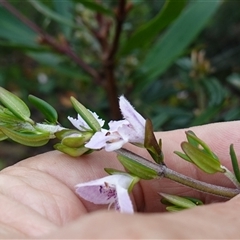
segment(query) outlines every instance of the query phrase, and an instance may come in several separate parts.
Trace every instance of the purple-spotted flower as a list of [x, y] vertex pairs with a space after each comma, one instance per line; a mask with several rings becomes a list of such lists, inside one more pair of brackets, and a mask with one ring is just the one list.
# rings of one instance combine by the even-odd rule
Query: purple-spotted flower
[[79, 183], [81, 184], [76, 185], [76, 192], [80, 197], [95, 204], [109, 204], [109, 209], [113, 206], [115, 210], [124, 213], [132, 213], [134, 212], [132, 203], [130, 198], [128, 192], [139, 179], [128, 174], [123, 173], [121, 174], [115, 174], [104, 177], [103, 178], [84, 183]]
[[119, 100], [120, 109], [123, 116], [124, 120], [116, 121], [110, 121], [108, 125], [109, 125], [109, 130], [103, 129], [102, 128], [100, 132], [96, 132], [91, 139], [85, 146], [86, 147], [92, 149], [98, 149], [105, 148], [106, 151], [113, 151], [122, 147], [126, 143], [128, 142], [136, 144], [143, 145], [144, 144], [145, 130], [145, 125], [146, 121], [132, 106], [125, 98], [124, 96], [121, 96]]

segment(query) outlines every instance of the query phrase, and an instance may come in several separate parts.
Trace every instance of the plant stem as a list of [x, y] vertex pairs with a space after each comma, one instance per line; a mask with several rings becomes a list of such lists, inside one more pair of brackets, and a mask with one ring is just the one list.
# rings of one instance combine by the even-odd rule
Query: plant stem
[[111, 115], [112, 119], [118, 120], [121, 119], [121, 113], [119, 109], [117, 84], [115, 76], [115, 61], [116, 61], [115, 57], [119, 47], [119, 42], [122, 31], [122, 27], [126, 16], [126, 10], [125, 8], [126, 4], [126, 0], [119, 0], [118, 2], [118, 6], [116, 12], [115, 18], [116, 24], [113, 40], [109, 47], [106, 57], [103, 62], [103, 70], [106, 78], [105, 87], [108, 96], [108, 100], [110, 104]]
[[159, 176], [167, 178], [186, 186], [187, 186], [199, 191], [210, 194], [226, 198], [231, 198], [235, 196], [240, 193], [240, 190], [238, 189], [229, 188], [203, 182], [189, 177], [172, 170], [167, 167], [166, 165], [162, 164], [157, 164], [146, 159], [130, 151], [123, 148], [120, 149], [115, 151], [117, 153], [132, 159], [132, 160], [141, 164], [142, 165], [154, 170], [158, 173]]

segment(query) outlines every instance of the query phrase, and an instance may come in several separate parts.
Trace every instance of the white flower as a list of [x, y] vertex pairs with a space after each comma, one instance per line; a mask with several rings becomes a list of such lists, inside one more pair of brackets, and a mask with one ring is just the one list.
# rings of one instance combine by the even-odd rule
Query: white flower
[[126, 143], [128, 142], [136, 144], [144, 144], [145, 132], [145, 125], [146, 121], [131, 105], [125, 98], [124, 96], [121, 96], [119, 101], [120, 109], [125, 120], [115, 121], [110, 121], [108, 125], [109, 125], [109, 130], [101, 129], [101, 131], [94, 134], [90, 141], [84, 146], [91, 149], [98, 149], [105, 148], [106, 151], [113, 151], [122, 147]]
[[134, 212], [132, 203], [128, 193], [128, 189], [132, 184], [135, 178], [128, 174], [115, 174], [103, 178], [84, 183], [79, 183], [81, 184], [76, 185], [76, 193], [80, 196], [86, 200], [91, 202], [95, 204], [108, 204], [109, 208], [113, 205], [115, 210], [126, 213], [132, 213]]

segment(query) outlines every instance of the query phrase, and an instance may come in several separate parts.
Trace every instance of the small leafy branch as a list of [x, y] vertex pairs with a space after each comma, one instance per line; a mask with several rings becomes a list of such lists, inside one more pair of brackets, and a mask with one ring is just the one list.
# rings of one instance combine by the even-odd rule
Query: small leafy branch
[[[31, 118], [31, 114], [29, 108], [23, 101], [13, 94], [0, 86], [0, 140], [10, 139], [16, 142], [27, 146], [38, 147], [44, 145], [51, 139], [55, 138], [59, 139], [59, 143], [55, 144], [54, 148], [72, 157], [76, 157], [103, 149], [108, 152], [113, 151], [117, 152], [117, 159], [124, 167], [126, 172], [115, 169], [105, 168], [109, 176], [85, 183], [81, 183], [76, 186], [76, 193], [81, 197], [96, 204], [109, 204], [110, 208], [113, 204], [115, 209], [121, 212], [133, 212], [133, 207], [129, 195], [135, 184], [142, 179], [148, 180], [166, 178], [199, 191], [229, 199], [240, 193], [240, 176], [239, 167], [233, 145], [230, 145], [230, 155], [234, 172], [232, 172], [222, 165], [217, 155], [210, 149], [208, 145], [191, 131], [186, 131], [186, 141], [181, 143], [182, 152], [174, 151], [180, 158], [193, 164], [206, 173], [211, 174], [220, 173], [224, 175], [234, 183], [235, 188], [228, 188], [211, 184], [191, 178], [172, 170], [165, 164], [162, 149], [162, 141], [155, 138], [151, 121], [142, 117], [122, 95], [119, 99], [120, 110], [123, 116], [123, 120], [108, 122], [109, 129], [103, 128], [105, 120], [99, 119], [98, 115], [87, 109], [73, 97], [71, 97], [72, 104], [77, 113], [77, 118], [68, 117], [69, 121], [74, 125], [74, 129], [65, 128], [58, 123], [58, 115], [55, 109], [43, 100], [35, 96], [29, 95], [29, 101], [44, 115], [45, 119], [43, 123], [37, 123]], [[162, 197], [162, 203], [166, 204], [169, 211], [176, 211], [204, 204], [200, 200], [186, 196], [176, 196], [164, 193], [159, 193]], [[153, 161], [151, 161], [122, 147], [125, 143], [130, 143], [147, 150]]]

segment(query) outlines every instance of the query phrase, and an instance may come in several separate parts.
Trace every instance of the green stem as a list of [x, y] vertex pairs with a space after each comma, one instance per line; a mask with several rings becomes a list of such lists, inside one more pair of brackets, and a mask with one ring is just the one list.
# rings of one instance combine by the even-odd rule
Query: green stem
[[157, 164], [146, 159], [130, 151], [123, 148], [121, 149], [115, 151], [115, 152], [122, 155], [132, 159], [132, 160], [141, 164], [142, 165], [152, 169], [159, 173], [158, 174], [158, 175], [172, 180], [181, 184], [192, 188], [199, 191], [210, 194], [226, 198], [232, 198], [238, 194], [240, 193], [240, 190], [238, 189], [229, 188], [203, 182], [189, 177], [174, 171], [170, 169], [165, 165], [161, 164]]

